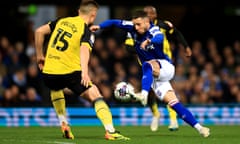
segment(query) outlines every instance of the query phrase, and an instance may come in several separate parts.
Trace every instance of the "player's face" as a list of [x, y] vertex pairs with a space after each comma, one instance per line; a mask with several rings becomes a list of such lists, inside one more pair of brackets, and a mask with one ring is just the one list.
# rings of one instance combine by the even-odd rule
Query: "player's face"
[[153, 21], [157, 18], [157, 14], [155, 10], [152, 8], [147, 8], [143, 10], [147, 13], [147, 14], [151, 21]]
[[137, 32], [137, 33], [142, 34], [143, 34], [148, 30], [150, 26], [150, 22], [148, 18], [144, 18], [138, 17], [140, 18], [136, 18], [132, 20], [132, 21], [134, 25], [134, 27]]

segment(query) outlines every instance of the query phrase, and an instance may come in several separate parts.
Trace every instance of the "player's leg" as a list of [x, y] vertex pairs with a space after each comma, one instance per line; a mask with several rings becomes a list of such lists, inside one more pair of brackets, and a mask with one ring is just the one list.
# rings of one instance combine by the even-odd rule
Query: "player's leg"
[[165, 60], [161, 60], [158, 62], [160, 62], [162, 66], [159, 77], [158, 76], [159, 81], [156, 81], [155, 84], [155, 92], [159, 98], [169, 105], [172, 109], [174, 109], [178, 116], [191, 126], [195, 128], [199, 133], [205, 137], [208, 137], [210, 134], [209, 129], [204, 127], [200, 124], [198, 122], [189, 110], [183, 106], [176, 96], [171, 84], [170, 84], [169, 80], [174, 76], [175, 71], [175, 67], [171, 64]]
[[52, 103], [56, 113], [58, 117], [61, 128], [61, 130], [63, 133], [63, 137], [67, 138], [68, 139], [74, 139], [74, 135], [73, 135], [69, 126], [69, 124], [67, 120], [66, 113], [65, 99], [64, 94], [62, 89], [65, 87], [64, 76], [55, 75], [55, 76], [47, 74], [42, 73], [43, 79], [45, 84], [50, 90], [50, 94]]
[[[200, 125], [197, 121], [193, 116], [191, 112], [182, 105], [178, 100], [169, 81], [174, 75], [175, 69], [173, 65], [167, 61], [165, 60], [157, 60], [157, 63], [156, 61], [152, 61], [150, 62], [152, 67], [152, 72], [155, 77], [154, 76], [153, 88], [156, 94], [159, 98], [165, 102], [174, 109], [181, 118], [187, 123], [198, 130], [200, 134], [204, 136], [204, 137], [208, 137], [210, 134], [209, 129]], [[137, 95], [135, 96], [137, 100], [143, 101], [144, 99], [142, 95]]]
[[177, 117], [177, 113], [168, 105], [166, 105], [166, 107], [168, 111], [169, 115], [169, 120], [170, 118], [169, 123], [168, 129], [171, 131], [177, 131], [179, 127]]
[[158, 105], [156, 96], [153, 90], [151, 89], [149, 93], [148, 100], [148, 105], [150, 108], [153, 115], [152, 120], [150, 127], [150, 128], [152, 131], [156, 131], [158, 130], [158, 126], [160, 117], [160, 113], [158, 109]]
[[143, 73], [141, 82], [142, 86], [141, 91], [140, 93], [136, 93], [136, 95], [134, 95], [135, 99], [141, 102], [142, 104], [142, 105], [146, 106], [148, 102], [148, 95], [151, 88], [152, 83], [153, 83], [154, 78], [153, 74], [154, 76], [154, 70], [153, 72], [154, 68], [153, 67], [158, 64], [152, 60], [153, 61], [144, 62], [142, 65], [142, 73]]
[[85, 86], [81, 84], [82, 79], [81, 78], [80, 76], [82, 75], [80, 71], [77, 71], [67, 76], [65, 80], [67, 86], [66, 87], [68, 88], [77, 95], [81, 96], [86, 99], [92, 103], [95, 109], [96, 113], [97, 116], [105, 128], [106, 134], [105, 136], [107, 140], [128, 140], [130, 139], [122, 135], [116, 131], [113, 125], [112, 116], [112, 114], [108, 106], [101, 95], [98, 88], [93, 84], [91, 82], [88, 87]]
[[68, 121], [67, 122], [66, 111], [65, 100], [63, 90], [57, 90], [59, 91], [52, 90], [50, 91], [51, 99], [52, 103], [58, 117], [60, 125], [61, 125], [61, 129], [63, 134], [63, 138], [64, 137], [68, 139], [74, 139], [74, 136], [71, 131]]
[[117, 131], [115, 130], [112, 119], [112, 114], [108, 106], [104, 100], [103, 99], [98, 89], [95, 85], [93, 85], [83, 93], [83, 97], [84, 97], [93, 102], [96, 114], [99, 119], [102, 123], [106, 131], [105, 136], [106, 139], [109, 140], [129, 140], [129, 138], [122, 135]]
[[177, 117], [177, 113], [168, 105], [166, 106], [169, 114], [170, 123], [168, 127], [169, 130], [172, 131], [177, 131], [179, 126], [178, 125]]
[[[157, 131], [158, 129], [159, 121], [160, 117], [160, 113], [158, 109], [158, 105], [156, 96], [153, 90], [151, 89], [149, 93], [148, 100], [148, 104], [150, 108], [153, 115], [152, 121], [150, 127], [151, 130], [153, 131]], [[170, 123], [168, 127], [169, 130], [172, 131], [177, 131], [179, 126], [178, 127], [177, 114], [169, 105], [166, 105], [166, 107], [168, 111], [169, 115]]]
[[[148, 100], [148, 105], [150, 108], [153, 115], [152, 121], [150, 127], [151, 130], [153, 131], [157, 131], [158, 129], [159, 121], [160, 117], [160, 113], [158, 109], [157, 97], [156, 96], [153, 90], [151, 89], [149, 93]], [[174, 131], [178, 130], [178, 127], [177, 114], [168, 104], [166, 107], [168, 111], [169, 115], [170, 123], [168, 127], [168, 128], [170, 131]]]
[[[182, 105], [180, 101], [177, 98], [173, 90], [170, 90], [166, 92], [166, 93], [163, 97], [163, 101], [167, 103], [168, 103], [169, 107], [170, 105], [172, 109], [173, 108], [180, 117], [182, 119], [188, 124], [194, 128], [204, 137], [208, 137], [210, 135], [210, 131], [209, 128], [204, 127], [199, 123], [188, 109]], [[167, 83], [163, 84], [167, 86], [164, 87], [169, 87]], [[170, 86], [170, 83], [169, 84]]]

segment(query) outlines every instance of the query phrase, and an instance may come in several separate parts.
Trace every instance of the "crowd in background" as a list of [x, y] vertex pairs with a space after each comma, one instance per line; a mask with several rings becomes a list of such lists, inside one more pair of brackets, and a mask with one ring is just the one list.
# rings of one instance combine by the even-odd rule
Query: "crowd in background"
[[[184, 48], [179, 44], [171, 42], [171, 46], [174, 57], [173, 60], [176, 67], [176, 73], [172, 82], [178, 96], [183, 103], [188, 104], [206, 104], [229, 103], [240, 103], [240, 41], [236, 40], [226, 45], [218, 45], [218, 42], [213, 37], [209, 37], [207, 41], [195, 40], [190, 43], [193, 54], [191, 58], [187, 58], [184, 53]], [[35, 53], [33, 33], [29, 32], [28, 44], [24, 44], [21, 40], [12, 42], [7, 36], [3, 35], [0, 38], [0, 107], [20, 107], [51, 106], [49, 91], [45, 86], [41, 78], [41, 74], [37, 66]], [[126, 81], [130, 83], [134, 86], [136, 92], [140, 91], [141, 87], [141, 67], [134, 52], [130, 52], [126, 49], [124, 44], [125, 34], [121, 31], [115, 30], [114, 32], [111, 30], [106, 33], [102, 32], [97, 34], [89, 65], [90, 73], [92, 80], [99, 88], [106, 101], [113, 106], [117, 106], [122, 104], [114, 99], [113, 94], [114, 86], [121, 81]], [[92, 106], [92, 105], [80, 97], [72, 95], [67, 89], [65, 92], [66, 98], [70, 105]], [[134, 105], [138, 103], [129, 103], [129, 105]]]
[[[188, 104], [205, 104], [228, 103], [236, 103], [240, 102], [240, 41], [236, 40], [224, 46], [218, 44], [218, 43], [213, 37], [209, 37], [205, 42], [199, 40], [195, 40], [190, 43], [193, 54], [191, 58], [186, 57], [184, 47], [180, 44], [171, 42], [171, 46], [174, 57], [173, 60], [176, 67], [176, 73], [172, 82], [178, 96], [183, 103]], [[141, 90], [141, 68], [138, 63], [134, 54], [130, 53], [125, 48], [124, 43], [118, 42], [119, 38], [119, 35], [114, 38], [111, 33], [108, 38], [104, 32], [100, 37], [96, 39], [95, 47], [92, 60], [90, 66], [94, 77], [100, 78], [94, 81], [100, 88], [102, 90], [109, 88], [111, 89], [105, 91], [112, 91], [116, 83], [120, 81], [125, 81], [129, 82], [134, 86], [136, 91]], [[108, 100], [112, 97], [112, 92], [103, 93]], [[110, 87], [106, 87], [107, 84]]]

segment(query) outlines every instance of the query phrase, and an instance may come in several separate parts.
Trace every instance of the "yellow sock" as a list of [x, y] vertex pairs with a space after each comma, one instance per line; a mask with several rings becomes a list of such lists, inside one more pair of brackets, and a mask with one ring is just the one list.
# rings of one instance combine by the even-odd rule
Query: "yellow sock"
[[155, 102], [151, 104], [150, 107], [154, 117], [160, 117], [160, 113], [158, 109], [158, 104]]
[[167, 104], [167, 109], [169, 113], [170, 122], [171, 121], [176, 121], [177, 119], [177, 113], [168, 105]]
[[64, 94], [62, 90], [56, 91], [51, 90], [50, 92], [51, 98], [52, 103], [58, 117], [61, 125], [62, 121], [63, 122], [67, 123], [66, 116], [66, 112], [65, 101]]
[[151, 89], [149, 93], [149, 97], [148, 104], [151, 110], [154, 117], [160, 117], [160, 113], [158, 109], [158, 106], [157, 99], [153, 90]]
[[112, 115], [108, 106], [103, 99], [97, 99], [99, 100], [95, 101], [94, 106], [97, 117], [98, 117], [104, 126], [106, 130], [111, 131], [109, 132], [113, 132], [116, 130], [113, 127]]

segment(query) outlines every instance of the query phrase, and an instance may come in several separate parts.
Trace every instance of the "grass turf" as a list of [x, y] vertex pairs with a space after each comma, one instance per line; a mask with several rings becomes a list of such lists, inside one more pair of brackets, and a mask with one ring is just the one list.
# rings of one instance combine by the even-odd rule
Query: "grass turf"
[[159, 143], [162, 144], [237, 144], [240, 140], [240, 136], [239, 132], [240, 126], [208, 126], [211, 130], [211, 134], [209, 138], [204, 138], [194, 129], [188, 126], [180, 126], [179, 130], [175, 132], [170, 132], [166, 126], [160, 126], [158, 132], [151, 132], [149, 126], [116, 126], [117, 130], [121, 131], [122, 134], [131, 138], [131, 141], [108, 141], [104, 139], [104, 132], [103, 127], [99, 126], [73, 126], [72, 130], [75, 136], [75, 140], [70, 140], [62, 138], [62, 135], [59, 127], [0, 127], [0, 144], [106, 144], [110, 143], [119, 144], [148, 144], [146, 143], [153, 144]]

